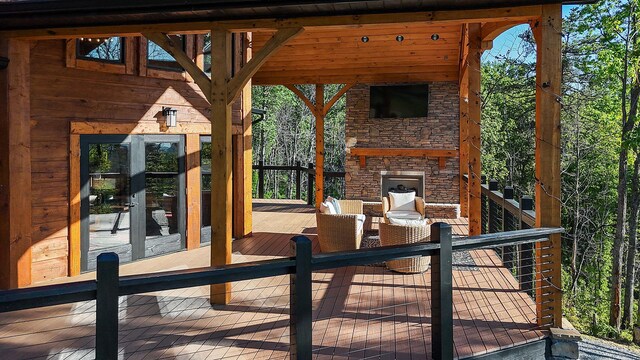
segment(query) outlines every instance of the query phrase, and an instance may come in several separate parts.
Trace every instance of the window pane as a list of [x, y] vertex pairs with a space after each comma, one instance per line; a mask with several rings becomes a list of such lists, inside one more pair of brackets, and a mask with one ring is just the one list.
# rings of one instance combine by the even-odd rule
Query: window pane
[[[148, 67], [161, 69], [173, 71], [183, 71], [183, 69], [175, 60], [172, 56], [159, 46], [152, 41], [148, 41], [147, 57], [148, 61]], [[168, 35], [181, 49], [185, 50], [184, 36], [180, 35]]]
[[206, 74], [210, 75], [211, 71], [211, 42], [210, 33], [206, 33], [204, 37], [203, 55], [204, 63], [204, 69], [203, 69]]
[[123, 38], [119, 37], [112, 37], [108, 38], [81, 38], [77, 40], [76, 50], [78, 58], [93, 60], [97, 60], [118, 63], [124, 63], [124, 53]]

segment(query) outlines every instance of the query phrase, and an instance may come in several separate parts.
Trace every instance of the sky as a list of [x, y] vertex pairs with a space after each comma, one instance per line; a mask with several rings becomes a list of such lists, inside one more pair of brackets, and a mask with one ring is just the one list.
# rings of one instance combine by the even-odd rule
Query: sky
[[[518, 56], [518, 50], [522, 41], [518, 36], [529, 28], [529, 25], [518, 25], [506, 31], [495, 39], [493, 43], [493, 48], [489, 51], [485, 51], [482, 58], [482, 61], [491, 61], [496, 59], [496, 57], [503, 57], [505, 56], [514, 57]], [[570, 11], [570, 10], [580, 5], [563, 5], [563, 16], [566, 16]]]

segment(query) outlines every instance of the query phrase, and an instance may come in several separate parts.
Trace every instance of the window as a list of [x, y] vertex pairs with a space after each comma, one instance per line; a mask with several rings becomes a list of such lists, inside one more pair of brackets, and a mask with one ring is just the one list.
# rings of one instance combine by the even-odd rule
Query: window
[[76, 40], [76, 55], [77, 59], [100, 61], [119, 64], [124, 64], [125, 55], [124, 54], [124, 39], [120, 37], [111, 37], [107, 38], [81, 38]]
[[[182, 67], [175, 60], [172, 56], [159, 46], [151, 41], [147, 41], [147, 66], [150, 68], [173, 71], [180, 72], [184, 71]], [[184, 50], [186, 50], [185, 36], [181, 35], [168, 35], [175, 42]]]

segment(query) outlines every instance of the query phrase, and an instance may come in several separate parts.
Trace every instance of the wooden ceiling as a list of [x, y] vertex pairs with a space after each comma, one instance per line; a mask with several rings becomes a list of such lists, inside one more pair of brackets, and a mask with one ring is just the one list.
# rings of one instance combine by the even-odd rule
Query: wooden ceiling
[[[269, 85], [286, 84], [330, 83], [344, 83], [359, 82], [363, 83], [402, 82], [458, 81], [461, 33], [461, 24], [439, 25], [412, 23], [414, 24], [370, 25], [327, 29], [311, 28], [289, 42], [266, 62], [253, 78], [253, 84]], [[254, 52], [259, 51], [274, 32], [254, 32], [252, 46]], [[432, 40], [432, 34], [438, 34], [438, 40]], [[397, 36], [402, 36], [404, 41], [398, 41]], [[366, 35], [368, 42], [361, 41]]]

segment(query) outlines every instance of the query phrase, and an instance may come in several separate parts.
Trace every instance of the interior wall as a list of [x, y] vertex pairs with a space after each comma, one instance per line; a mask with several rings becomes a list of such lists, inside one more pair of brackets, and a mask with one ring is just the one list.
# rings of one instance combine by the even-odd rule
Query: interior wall
[[459, 150], [459, 89], [457, 83], [447, 82], [429, 83], [428, 113], [428, 117], [416, 118], [401, 118], [385, 119], [369, 118], [369, 85], [356, 85], [347, 92], [346, 140], [347, 146], [347, 153], [345, 165], [346, 173], [346, 198], [380, 201], [381, 171], [420, 171], [425, 173], [425, 200], [430, 203], [459, 203], [459, 158], [446, 158], [445, 169], [440, 169], [437, 158], [402, 157], [366, 157], [366, 167], [361, 169], [358, 156], [349, 155], [350, 148], [402, 148]]

